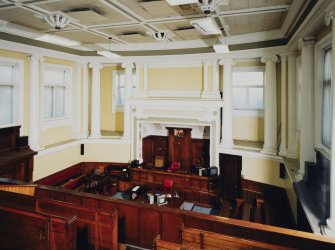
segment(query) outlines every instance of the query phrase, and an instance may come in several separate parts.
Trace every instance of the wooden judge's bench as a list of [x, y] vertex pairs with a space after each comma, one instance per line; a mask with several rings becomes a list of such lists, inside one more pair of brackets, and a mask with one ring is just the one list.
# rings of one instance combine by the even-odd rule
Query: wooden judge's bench
[[14, 126], [12, 127], [4, 128], [0, 129], [0, 177], [8, 178], [28, 182], [32, 182], [33, 164], [33, 158], [36, 153], [29, 148], [28, 143], [28, 136], [20, 136], [20, 126]]
[[217, 177], [209, 177], [199, 176], [191, 174], [187, 174], [173, 173], [164, 171], [148, 169], [136, 168], [131, 168], [131, 186], [153, 184], [157, 185], [161, 185], [166, 180], [171, 180], [173, 184], [173, 188], [182, 192], [183, 194], [184, 200], [188, 201], [193, 202], [202, 206], [208, 207], [212, 207], [219, 202], [218, 186], [219, 178]]

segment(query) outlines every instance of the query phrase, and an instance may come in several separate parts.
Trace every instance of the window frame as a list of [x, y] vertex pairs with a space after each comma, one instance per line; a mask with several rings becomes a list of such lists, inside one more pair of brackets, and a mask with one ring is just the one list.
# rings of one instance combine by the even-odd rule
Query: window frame
[[[112, 113], [124, 112], [124, 105], [122, 104], [118, 104], [119, 102], [120, 97], [118, 93], [119, 91], [119, 81], [116, 79], [120, 76], [118, 75], [124, 74], [125, 76], [125, 70], [114, 70], [112, 74], [112, 92], [113, 90], [112, 97]], [[132, 71], [133, 79], [133, 83], [132, 81], [133, 87], [133, 93], [136, 91], [138, 78], [137, 74], [135, 70]], [[126, 88], [126, 86], [123, 87]]]
[[[321, 152], [322, 152], [325, 157], [329, 159], [331, 158], [331, 149], [322, 143], [322, 128], [323, 100], [324, 66], [324, 61], [325, 53], [329, 48], [333, 49], [332, 53], [334, 53], [334, 48], [332, 48], [332, 34], [330, 33], [324, 37], [319, 41], [315, 45], [315, 104], [315, 147]], [[332, 85], [331, 90], [334, 86], [334, 74], [332, 77]], [[335, 63], [333, 60], [332, 63]], [[331, 144], [332, 146], [332, 141]]]
[[[73, 79], [73, 67], [65, 65], [54, 64], [48, 63], [44, 63], [42, 69], [41, 93], [41, 97], [40, 102], [42, 107], [40, 113], [41, 119], [40, 117], [41, 123], [41, 129], [44, 130], [57, 127], [68, 126], [72, 126], [72, 103], [71, 99], [73, 86], [74, 86]], [[45, 118], [45, 107], [44, 103], [45, 99], [45, 87], [49, 86], [65, 86], [64, 110], [64, 116], [60, 117]], [[66, 83], [63, 85], [58, 85], [46, 83], [45, 74], [45, 70], [59, 70], [64, 71], [66, 75], [65, 78]]]
[[[233, 114], [236, 116], [240, 116], [257, 117], [261, 118], [264, 117], [265, 101], [265, 90], [264, 86], [265, 74], [265, 67], [263, 66], [235, 66], [237, 67], [233, 67], [232, 72], [263, 72], [263, 85], [234, 85], [233, 80], [233, 75], [232, 78], [232, 90], [235, 88], [262, 88], [263, 90], [263, 109], [248, 109], [250, 108], [244, 109], [235, 109], [233, 106]], [[247, 103], [249, 99], [249, 92], [247, 89]]]
[[[24, 96], [24, 79], [23, 81], [24, 73], [24, 61], [20, 59], [16, 59], [4, 57], [0, 57], [0, 64], [3, 65], [9, 65], [14, 67], [15, 69], [13, 73], [14, 81], [14, 83], [10, 86], [13, 86], [13, 106], [12, 115], [13, 119], [11, 123], [6, 124], [2, 124], [1, 123], [0, 128], [3, 128], [15, 126], [23, 126], [23, 118]], [[9, 86], [8, 84], [4, 84], [0, 83], [0, 85]], [[23, 133], [23, 129], [21, 129], [20, 132], [21, 136]]]

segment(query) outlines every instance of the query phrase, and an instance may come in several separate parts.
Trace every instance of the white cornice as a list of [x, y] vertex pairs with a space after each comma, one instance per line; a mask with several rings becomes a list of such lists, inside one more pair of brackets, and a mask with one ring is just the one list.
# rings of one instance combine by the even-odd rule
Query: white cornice
[[76, 55], [71, 54], [57, 51], [49, 49], [41, 48], [29, 45], [13, 42], [8, 41], [0, 40], [0, 49], [18, 52], [25, 53], [29, 55], [33, 55], [31, 54], [42, 56], [46, 56], [55, 58], [60, 59], [74, 61], [78, 61], [78, 62], [82, 61], [83, 57]]
[[[298, 29], [293, 36], [289, 42], [287, 46], [290, 50], [294, 50], [298, 47], [299, 39], [305, 36], [310, 36], [315, 34], [310, 34], [310, 30], [314, 28], [313, 24], [320, 23], [324, 23], [326, 12], [332, 2], [333, 1], [326, 0], [324, 1], [318, 1]], [[319, 20], [321, 19], [322, 21]]]

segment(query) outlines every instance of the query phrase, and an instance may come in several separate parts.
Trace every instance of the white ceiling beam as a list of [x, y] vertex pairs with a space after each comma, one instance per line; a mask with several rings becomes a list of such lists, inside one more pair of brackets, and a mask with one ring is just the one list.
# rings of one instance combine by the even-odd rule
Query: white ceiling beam
[[266, 7], [252, 8], [235, 10], [223, 11], [219, 12], [218, 15], [220, 17], [229, 17], [233, 16], [250, 15], [261, 14], [277, 12], [284, 12], [289, 10], [291, 5], [287, 5], [270, 6]]

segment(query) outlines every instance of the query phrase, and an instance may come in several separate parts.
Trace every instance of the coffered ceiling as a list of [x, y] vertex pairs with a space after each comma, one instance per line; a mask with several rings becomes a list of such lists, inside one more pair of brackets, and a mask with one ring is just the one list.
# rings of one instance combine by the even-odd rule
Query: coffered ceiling
[[[143, 53], [158, 54], [164, 50], [164, 54], [208, 52], [213, 52], [212, 44], [227, 43], [233, 51], [235, 46], [240, 46], [258, 43], [263, 47], [266, 40], [271, 47], [271, 42], [286, 39], [311, 1], [297, 0], [236, 0], [222, 1], [209, 16], [217, 23], [223, 34], [215, 35], [204, 35], [191, 25], [189, 21], [206, 17], [198, 3], [172, 6], [165, 0], [0, 0], [0, 39], [9, 40], [14, 36], [29, 38], [24, 40], [26, 44], [44, 34], [65, 38], [78, 42], [77, 44], [69, 47], [83, 53], [88, 53], [100, 50], [110, 50], [122, 55], [127, 55]], [[48, 24], [44, 18], [47, 14], [59, 12], [70, 18], [70, 23], [61, 29], [55, 29]], [[169, 39], [165, 42], [157, 42], [151, 33], [164, 31], [169, 33]]]

